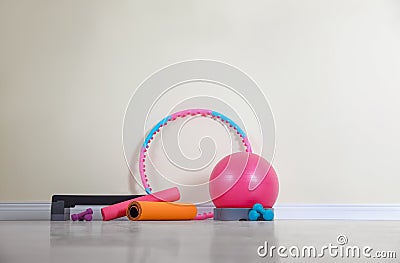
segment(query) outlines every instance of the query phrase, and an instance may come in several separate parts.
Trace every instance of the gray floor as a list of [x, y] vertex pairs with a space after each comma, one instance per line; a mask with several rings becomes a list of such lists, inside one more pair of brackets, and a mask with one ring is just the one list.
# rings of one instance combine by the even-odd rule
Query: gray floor
[[[0, 222], [0, 263], [27, 262], [110, 262], [114, 263], [127, 262], [283, 262], [400, 262], [400, 222], [390, 221], [288, 221], [262, 222], [216, 222], [212, 220], [205, 221], [167, 222], [131, 222], [127, 221], [107, 222], [40, 222], [6, 221]], [[376, 251], [396, 251], [398, 259], [333, 258], [327, 252], [324, 258], [281, 258], [275, 254], [272, 258], [268, 255], [263, 258], [258, 256], [256, 249], [267, 241], [269, 245], [282, 246], [289, 248], [293, 246], [314, 246], [319, 248], [330, 243], [337, 245], [337, 237], [342, 234], [347, 236], [348, 242], [346, 246], [369, 246]]]

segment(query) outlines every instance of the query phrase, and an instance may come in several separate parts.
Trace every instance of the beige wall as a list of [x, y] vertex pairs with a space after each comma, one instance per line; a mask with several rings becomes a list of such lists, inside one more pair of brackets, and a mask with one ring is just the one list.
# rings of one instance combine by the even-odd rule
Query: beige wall
[[226, 62], [240, 68], [255, 79], [269, 99], [276, 121], [276, 153], [274, 164], [279, 174], [281, 185], [280, 203], [400, 203], [398, 170], [400, 146], [400, 125], [398, 120], [400, 113], [400, 1], [256, 1], [251, 3], [226, 1], [28, 1], [0, 0], [0, 201], [27, 201], [48, 200], [53, 193], [122, 194], [140, 191], [129, 174], [122, 150], [122, 122], [125, 108], [132, 93], [139, 84], [154, 71], [169, 64], [188, 59], [207, 58]]

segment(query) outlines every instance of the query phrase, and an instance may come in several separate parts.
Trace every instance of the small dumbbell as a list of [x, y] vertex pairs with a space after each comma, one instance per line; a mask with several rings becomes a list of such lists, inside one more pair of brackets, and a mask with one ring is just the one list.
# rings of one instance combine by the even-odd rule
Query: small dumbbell
[[257, 221], [260, 217], [260, 215], [256, 210], [252, 209], [249, 212], [248, 217], [249, 221]]
[[93, 217], [92, 218], [92, 214], [87, 214], [84, 216], [84, 220], [88, 221], [92, 221]]
[[250, 211], [248, 217], [250, 221], [257, 221], [262, 215], [262, 218], [266, 221], [272, 221], [274, 218], [274, 213], [272, 209], [264, 209], [262, 205], [260, 203], [256, 203]]
[[87, 208], [89, 209], [85, 209], [87, 210], [78, 214], [73, 214], [71, 215], [71, 219], [74, 221], [80, 220], [81, 221], [85, 220], [87, 221], [91, 221], [92, 219], [93, 210], [91, 208]]
[[77, 220], [81, 221], [92, 221], [93, 217], [92, 218], [92, 214], [87, 214], [82, 217]]

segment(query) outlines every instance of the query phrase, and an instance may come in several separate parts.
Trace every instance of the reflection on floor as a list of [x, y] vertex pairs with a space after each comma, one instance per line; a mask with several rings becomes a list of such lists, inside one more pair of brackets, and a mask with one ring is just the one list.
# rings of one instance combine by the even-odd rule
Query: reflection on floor
[[[392, 221], [286, 221], [264, 222], [218, 222], [211, 220], [201, 221], [169, 222], [133, 222], [127, 221], [105, 222], [98, 221], [90, 222], [52, 222], [38, 221], [34, 222], [12, 221], [0, 221], [0, 263], [27, 262], [101, 262], [115, 263], [130, 262], [186, 262], [316, 262], [397, 262], [400, 257], [400, 222]], [[369, 245], [373, 250], [368, 254], [373, 255], [378, 251], [396, 252], [397, 259], [379, 259], [353, 258], [350, 252], [350, 258], [330, 255], [326, 249], [324, 257], [317, 259], [308, 257], [307, 247], [305, 253], [306, 257], [301, 257], [304, 246], [314, 246], [320, 255], [323, 246], [330, 245], [346, 248], [350, 246], [357, 246], [361, 249]], [[265, 249], [259, 247], [267, 244], [270, 253], [272, 245], [286, 247], [286, 251], [282, 248], [281, 255], [289, 258], [283, 258], [278, 255], [278, 249], [272, 250], [273, 256], [269, 253], [265, 257], [259, 257], [258, 252], [265, 255]], [[339, 242], [348, 241], [345, 245], [340, 246], [337, 241], [339, 235], [346, 235]], [[296, 251], [300, 251], [300, 258], [294, 258]]]

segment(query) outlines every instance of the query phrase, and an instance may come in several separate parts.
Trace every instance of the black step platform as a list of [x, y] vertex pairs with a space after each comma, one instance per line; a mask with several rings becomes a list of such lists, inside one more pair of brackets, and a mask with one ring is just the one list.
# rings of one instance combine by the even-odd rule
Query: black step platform
[[94, 205], [105, 206], [114, 204], [135, 198], [143, 196], [144, 195], [53, 195], [51, 202], [51, 221], [64, 221], [69, 220], [70, 214], [70, 209], [78, 205]]

